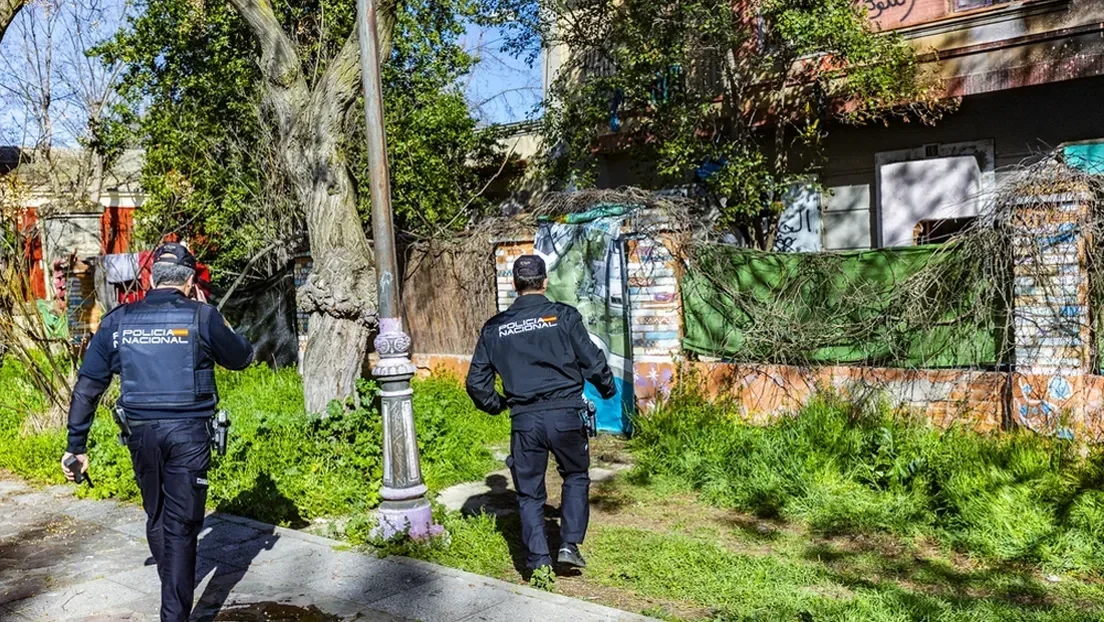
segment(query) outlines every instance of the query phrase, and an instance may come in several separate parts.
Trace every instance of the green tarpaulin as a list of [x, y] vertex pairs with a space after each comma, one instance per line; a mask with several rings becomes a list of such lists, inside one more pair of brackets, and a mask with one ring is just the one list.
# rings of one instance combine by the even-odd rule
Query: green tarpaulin
[[711, 245], [697, 248], [682, 285], [686, 350], [736, 361], [788, 364], [813, 363], [840, 363], [911, 367], [990, 367], [996, 365], [1001, 341], [999, 314], [1003, 312], [990, 293], [994, 284], [981, 282], [950, 247], [926, 246], [857, 252], [802, 254], [756, 252], [727, 246]]

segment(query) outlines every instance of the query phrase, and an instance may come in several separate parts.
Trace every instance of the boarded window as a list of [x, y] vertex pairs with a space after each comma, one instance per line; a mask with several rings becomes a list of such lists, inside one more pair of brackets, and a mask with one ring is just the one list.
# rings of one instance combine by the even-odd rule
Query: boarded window
[[915, 244], [917, 225], [925, 221], [955, 219], [977, 215], [978, 196], [982, 188], [982, 176], [977, 157], [964, 155], [891, 163], [878, 167], [881, 196], [879, 216], [882, 247], [906, 246]]

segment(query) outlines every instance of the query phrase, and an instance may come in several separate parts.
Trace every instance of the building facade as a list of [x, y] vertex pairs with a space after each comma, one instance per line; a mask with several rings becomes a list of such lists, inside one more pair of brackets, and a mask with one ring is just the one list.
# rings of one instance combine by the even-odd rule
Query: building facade
[[825, 167], [816, 173], [828, 192], [816, 198], [822, 218], [821, 241], [825, 250], [877, 248], [937, 240], [941, 232], [952, 232], [984, 208], [985, 194], [1020, 165], [1028, 163], [1066, 143], [1088, 141], [1104, 137], [1104, 122], [1099, 103], [1104, 92], [1104, 2], [1093, 0], [894, 0], [890, 2], [866, 1], [870, 15], [881, 28], [899, 31], [928, 63], [937, 63], [949, 97], [961, 97], [961, 108], [933, 126], [897, 123], [887, 127], [833, 127], [827, 140]]
[[[1064, 144], [1104, 138], [1104, 120], [1099, 103], [1104, 95], [1104, 0], [860, 0], [877, 30], [898, 32], [913, 46], [922, 62], [939, 72], [947, 97], [960, 99], [960, 108], [933, 125], [898, 122], [885, 126], [829, 126], [822, 165], [811, 173], [817, 183], [795, 186], [786, 199], [775, 251], [858, 250], [936, 242], [960, 229], [984, 208], [985, 196], [1006, 175]], [[605, 157], [598, 184], [610, 188], [642, 184], [639, 169], [613, 152]], [[542, 65], [546, 87], [565, 62], [566, 49], [546, 49]]]

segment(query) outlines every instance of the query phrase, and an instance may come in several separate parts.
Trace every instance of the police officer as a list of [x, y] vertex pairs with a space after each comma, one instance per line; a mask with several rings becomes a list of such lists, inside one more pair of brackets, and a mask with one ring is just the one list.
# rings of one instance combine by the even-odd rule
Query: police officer
[[74, 390], [68, 418], [68, 442], [62, 469], [71, 481], [75, 476], [63, 465], [75, 455], [83, 472], [88, 470], [87, 439], [98, 402], [115, 373], [121, 377], [121, 395], [116, 406], [121, 406], [132, 430], [127, 442], [146, 514], [148, 542], [162, 585], [160, 618], [163, 622], [187, 620], [193, 607], [197, 539], [203, 523], [211, 445], [209, 425], [218, 401], [214, 370], [215, 363], [236, 371], [246, 368], [253, 360], [253, 345], [233, 331], [214, 307], [189, 299], [194, 287], [196, 259], [180, 244], [166, 244], [157, 249], [151, 275], [151, 290], [142, 301], [121, 306], [107, 314], [90, 342]]
[[[590, 381], [605, 399], [615, 395], [614, 379], [601, 350], [592, 342], [578, 311], [569, 305], [551, 302], [545, 296], [547, 277], [545, 263], [539, 256], [525, 255], [514, 262], [513, 275], [518, 297], [510, 308], [487, 321], [481, 332], [466, 381], [467, 392], [479, 409], [494, 415], [508, 408], [511, 414], [511, 456], [506, 460], [512, 474], [519, 501], [523, 542], [528, 551], [527, 567], [532, 572], [552, 564], [544, 527], [545, 479], [549, 451], [554, 455], [562, 479], [561, 542], [556, 561], [581, 568], [587, 566], [577, 546], [584, 540], [589, 518], [589, 445], [582, 413], [584, 380]], [[502, 377], [505, 396], [499, 394], [495, 388], [495, 373]]]

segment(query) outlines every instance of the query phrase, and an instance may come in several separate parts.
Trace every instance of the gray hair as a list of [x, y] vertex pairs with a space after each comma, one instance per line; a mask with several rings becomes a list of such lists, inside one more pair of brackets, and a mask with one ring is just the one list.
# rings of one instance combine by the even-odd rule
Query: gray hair
[[181, 286], [185, 285], [188, 279], [194, 276], [195, 272], [186, 266], [171, 263], [157, 262], [153, 264], [151, 275], [151, 286], [154, 288], [165, 286]]

